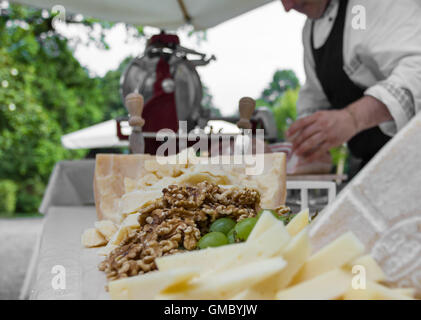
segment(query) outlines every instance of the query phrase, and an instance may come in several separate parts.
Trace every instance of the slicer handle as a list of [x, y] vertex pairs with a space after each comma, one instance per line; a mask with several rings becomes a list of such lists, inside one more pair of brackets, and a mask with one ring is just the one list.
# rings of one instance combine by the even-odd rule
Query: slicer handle
[[252, 127], [250, 120], [252, 116], [256, 106], [256, 104], [255, 100], [249, 97], [242, 97], [239, 102], [239, 107], [240, 119], [237, 123], [237, 126], [241, 129], [251, 129]]
[[141, 127], [145, 124], [145, 120], [142, 118], [142, 114], [144, 105], [144, 99], [142, 95], [138, 93], [131, 93], [126, 96], [125, 100], [125, 104], [129, 112], [130, 117], [129, 118], [129, 125], [132, 127]]

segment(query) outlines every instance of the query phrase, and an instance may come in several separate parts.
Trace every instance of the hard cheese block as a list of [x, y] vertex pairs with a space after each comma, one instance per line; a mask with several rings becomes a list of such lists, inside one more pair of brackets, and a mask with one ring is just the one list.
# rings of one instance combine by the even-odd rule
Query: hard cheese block
[[[162, 166], [154, 163], [157, 159], [149, 155], [122, 155], [102, 154], [97, 156], [94, 180], [95, 201], [99, 219], [105, 219], [120, 222], [121, 216], [133, 212], [162, 191], [162, 189], [170, 184], [194, 184], [205, 180], [223, 185], [232, 185], [255, 188], [261, 192], [261, 208], [273, 209], [285, 203], [286, 191], [286, 157], [284, 153], [265, 154], [263, 162], [263, 173], [256, 175], [247, 175], [246, 166], [223, 163], [222, 156], [218, 161], [217, 157], [212, 158], [215, 163], [204, 165], [199, 163], [200, 158], [190, 154], [190, 148], [183, 152], [188, 153], [186, 164]], [[143, 191], [158, 192], [145, 199]], [[172, 167], [170, 171], [167, 166]]]

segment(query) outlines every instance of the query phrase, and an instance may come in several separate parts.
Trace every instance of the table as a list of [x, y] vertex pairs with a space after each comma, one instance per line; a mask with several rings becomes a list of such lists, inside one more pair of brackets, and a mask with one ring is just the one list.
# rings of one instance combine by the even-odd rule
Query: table
[[[56, 300], [83, 299], [109, 299], [109, 295], [105, 290], [106, 280], [105, 273], [98, 270], [97, 266], [104, 257], [97, 255], [98, 248], [84, 248], [81, 244], [81, 235], [85, 229], [93, 226], [96, 219], [95, 206], [67, 206], [57, 207], [53, 206], [48, 209], [45, 219], [42, 234], [39, 242], [38, 251], [32, 263], [32, 269], [26, 280], [27, 284], [22, 293], [21, 298]], [[64, 289], [57, 285], [57, 281], [53, 282], [58, 277], [65, 280]]]
[[[105, 274], [97, 269], [99, 263], [104, 258], [97, 254], [98, 249], [88, 249], [82, 247], [80, 238], [85, 229], [93, 227], [96, 220], [92, 182], [94, 173], [95, 160], [80, 160], [58, 162], [52, 174], [39, 211], [45, 214], [43, 230], [39, 239], [29, 267], [20, 298], [41, 299], [109, 299], [109, 295], [104, 289], [106, 282]], [[287, 185], [289, 189], [297, 188], [302, 190], [302, 207], [307, 202], [306, 193], [308, 189], [313, 189], [318, 186], [329, 189], [329, 202], [333, 201], [336, 191], [332, 189], [334, 177], [325, 177], [325, 181], [308, 181], [302, 177], [288, 177]], [[63, 269], [65, 274], [65, 289], [53, 288], [53, 282], [62, 276]], [[314, 179], [313, 175], [308, 180]]]

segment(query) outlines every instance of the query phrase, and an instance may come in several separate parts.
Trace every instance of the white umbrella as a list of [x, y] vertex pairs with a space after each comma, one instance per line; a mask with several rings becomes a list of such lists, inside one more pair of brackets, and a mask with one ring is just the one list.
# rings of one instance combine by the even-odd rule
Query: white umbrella
[[[128, 146], [128, 141], [120, 141], [117, 135], [117, 126], [115, 120], [109, 120], [87, 128], [68, 134], [62, 136], [61, 141], [63, 146], [68, 149], [87, 149], [100, 148], [119, 147]], [[122, 128], [122, 132], [127, 135], [131, 133], [131, 127]]]
[[210, 28], [214, 26], [265, 4], [272, 2], [274, 0], [63, 0], [59, 1], [55, 0], [16, 0], [18, 2], [47, 9], [51, 9], [58, 4], [63, 6], [68, 13], [80, 13], [80, 14], [110, 21], [121, 22], [150, 26], [166, 29], [175, 29], [187, 23], [191, 23], [198, 30]]
[[[67, 149], [87, 149], [104, 148], [123, 147], [129, 145], [128, 140], [119, 140], [117, 133], [117, 127], [116, 120], [110, 120], [61, 136], [61, 144]], [[229, 134], [238, 134], [240, 131], [236, 125], [222, 120], [210, 120], [204, 130], [204, 132], [209, 134], [211, 131], [211, 127], [213, 133]], [[131, 132], [131, 128], [126, 121], [120, 122], [121, 128], [121, 133], [127, 136], [129, 136]], [[156, 133], [143, 132], [144, 136], [155, 138]]]

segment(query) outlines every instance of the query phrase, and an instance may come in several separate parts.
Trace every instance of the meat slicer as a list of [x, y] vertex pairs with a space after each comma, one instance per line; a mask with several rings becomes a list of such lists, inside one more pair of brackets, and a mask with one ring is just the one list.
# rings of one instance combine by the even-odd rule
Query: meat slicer
[[[210, 120], [224, 120], [236, 124], [240, 117], [221, 117], [212, 115], [211, 110], [204, 108], [202, 104], [203, 96], [203, 87], [196, 67], [205, 66], [215, 59], [213, 55], [209, 57], [205, 54], [181, 46], [178, 36], [161, 32], [160, 34], [152, 36], [148, 41], [143, 54], [133, 59], [122, 75], [120, 81], [120, 94], [130, 114], [135, 112], [132, 105], [131, 113], [126, 98], [130, 95], [131, 99], [137, 94], [143, 97], [142, 104], [137, 112], [144, 119], [142, 128], [137, 127], [138, 132], [141, 128], [144, 139], [144, 147], [142, 151], [146, 153], [155, 154], [157, 149], [162, 142], [156, 141], [156, 133], [162, 129], [170, 129], [180, 134], [179, 121], [187, 121], [187, 133], [196, 128], [204, 129]], [[251, 120], [253, 130], [259, 128], [264, 129], [266, 141], [273, 142], [277, 140], [277, 130], [272, 112], [267, 108], [259, 108], [252, 113]], [[128, 136], [123, 134], [121, 129], [123, 120], [127, 122], [127, 118], [119, 118], [117, 122], [117, 134], [121, 140], [127, 140]], [[131, 147], [132, 152], [139, 153], [139, 148]]]

